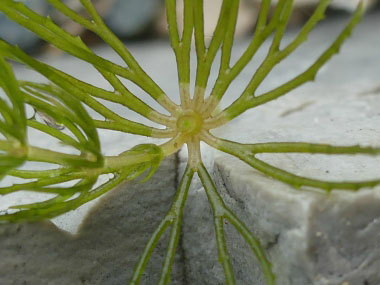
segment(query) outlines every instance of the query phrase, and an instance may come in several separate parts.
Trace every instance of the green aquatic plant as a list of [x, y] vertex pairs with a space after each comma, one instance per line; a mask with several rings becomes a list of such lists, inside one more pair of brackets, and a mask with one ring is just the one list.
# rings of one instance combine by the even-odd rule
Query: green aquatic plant
[[[124, 60], [125, 66], [119, 65], [97, 55], [78, 37], [73, 36], [55, 24], [50, 18], [39, 15], [18, 1], [1, 0], [0, 11], [14, 21], [32, 31], [45, 41], [80, 60], [91, 64], [113, 87], [112, 91], [97, 87], [80, 80], [28, 55], [18, 47], [0, 40], [0, 85], [7, 97], [0, 98], [0, 177], [16, 177], [24, 182], [0, 188], [0, 195], [7, 195], [21, 190], [51, 194], [52, 198], [36, 203], [13, 206], [0, 216], [0, 222], [34, 221], [51, 218], [72, 210], [108, 192], [125, 180], [132, 180], [146, 173], [144, 181], [148, 180], [155, 172], [164, 158], [175, 153], [186, 143], [188, 150], [188, 162], [169, 211], [163, 218], [145, 248], [130, 280], [130, 284], [138, 284], [153, 251], [163, 234], [170, 229], [169, 242], [160, 277], [159, 284], [170, 284], [171, 270], [181, 231], [181, 220], [190, 185], [195, 174], [201, 179], [214, 215], [214, 222], [219, 259], [224, 271], [226, 284], [235, 284], [234, 274], [225, 239], [224, 221], [228, 221], [247, 242], [262, 268], [267, 284], [275, 284], [275, 276], [260, 242], [240, 219], [226, 206], [202, 160], [200, 141], [236, 157], [269, 176], [298, 188], [309, 186], [329, 192], [334, 189], [358, 190], [363, 187], [373, 187], [380, 184], [380, 180], [366, 181], [324, 181], [298, 176], [273, 166], [259, 159], [256, 155], [262, 153], [298, 153], [346, 155], [361, 154], [375, 155], [380, 153], [378, 148], [355, 146], [337, 146], [296, 142], [245, 144], [225, 140], [212, 135], [211, 130], [222, 126], [246, 111], [276, 99], [307, 82], [313, 80], [321, 67], [335, 54], [361, 18], [363, 10], [360, 4], [347, 25], [336, 39], [308, 69], [289, 81], [263, 94], [257, 94], [258, 88], [274, 67], [297, 49], [307, 38], [318, 22], [322, 20], [330, 1], [321, 0], [313, 13], [294, 39], [285, 45], [281, 45], [293, 7], [293, 0], [278, 1], [269, 19], [271, 0], [262, 0], [254, 35], [247, 48], [234, 64], [230, 63], [239, 8], [239, 0], [223, 0], [217, 24], [209, 43], [205, 40], [203, 0], [184, 0], [183, 21], [183, 31], [178, 29], [176, 0], [165, 0], [170, 40], [177, 61], [180, 104], [175, 104], [155, 82], [145, 72], [122, 42], [110, 31], [96, 11], [90, 0], [80, 0], [88, 15], [79, 15], [61, 0], [46, 0], [55, 8], [70, 19], [96, 34]], [[154, 138], [168, 139], [164, 144], [140, 144], [115, 156], [103, 156], [97, 129], [106, 129]], [[272, 40], [267, 55], [253, 75], [242, 94], [229, 106], [222, 111], [217, 108], [228, 88], [267, 40]], [[50, 136], [73, 150], [70, 154], [29, 145], [27, 133], [29, 127]], [[49, 83], [39, 83], [17, 80], [8, 60], [23, 64], [43, 75]], [[158, 128], [125, 118], [103, 105], [105, 101], [119, 104], [164, 127]], [[167, 114], [161, 113], [141, 100], [126, 87], [121, 80], [128, 80], [141, 88], [166, 110]], [[190, 57], [194, 38], [197, 61], [194, 94], [190, 94]], [[206, 94], [211, 70], [220, 53], [220, 64], [218, 76], [210, 94]], [[45, 124], [31, 118], [27, 119], [25, 109], [28, 104], [45, 117]], [[49, 164], [46, 170], [28, 170], [19, 168], [29, 161]], [[112, 178], [100, 185], [95, 184], [100, 175], [112, 173]], [[87, 111], [88, 107], [102, 116], [102, 120], [92, 118]], [[72, 181], [71, 185], [61, 184]]]

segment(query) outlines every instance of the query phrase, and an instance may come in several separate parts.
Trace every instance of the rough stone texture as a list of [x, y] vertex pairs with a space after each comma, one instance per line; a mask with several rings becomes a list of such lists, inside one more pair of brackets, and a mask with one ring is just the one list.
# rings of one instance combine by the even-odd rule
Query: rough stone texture
[[[97, 207], [93, 208], [85, 220], [77, 235], [72, 235], [59, 229], [50, 222], [32, 223], [9, 225], [0, 225], [0, 284], [14, 285], [23, 284], [31, 285], [48, 284], [68, 284], [72, 285], [81, 284], [124, 284], [130, 277], [139, 257], [151, 235], [168, 209], [173, 195], [176, 189], [176, 157], [170, 157], [164, 161], [150, 183], [141, 184], [137, 183], [126, 183], [121, 185], [100, 201]], [[152, 257], [140, 284], [156, 284], [161, 270], [162, 261], [167, 244], [167, 238], [163, 237]], [[182, 252], [180, 248], [176, 256], [172, 279], [172, 284], [184, 284]]]
[[[373, 190], [364, 189], [356, 193], [334, 190], [329, 196], [317, 190], [298, 191], [282, 183], [273, 180], [247, 166], [243, 162], [221, 153], [209, 158], [214, 163], [213, 174], [217, 187], [228, 205], [248, 226], [261, 241], [271, 260], [280, 285], [349, 285], [380, 285], [380, 186]], [[378, 51], [380, 40], [369, 37], [379, 23], [378, 15], [374, 14], [359, 29], [351, 40], [344, 47], [340, 56], [336, 58], [321, 71], [317, 80], [318, 84], [307, 84], [281, 99], [252, 110], [226, 127], [215, 132], [218, 136], [241, 142], [295, 141], [347, 145], [358, 144], [380, 146], [380, 108], [379, 93], [380, 55]], [[222, 269], [217, 260], [211, 212], [205, 193], [198, 183], [190, 196], [184, 216], [184, 236], [183, 243], [186, 260], [196, 260], [186, 264], [187, 279], [190, 284], [223, 284]], [[296, 174], [315, 178], [332, 180], [373, 179], [379, 176], [380, 157], [372, 158], [365, 156], [332, 157], [324, 155], [288, 154], [268, 154], [259, 157], [267, 162]], [[227, 240], [238, 284], [265, 284], [249, 249], [243, 240], [230, 225], [226, 223]], [[310, 63], [292, 56], [274, 76], [268, 79], [263, 89], [272, 88], [306, 67]], [[313, 49], [303, 50], [301, 58], [310, 60], [311, 54], [327, 43], [328, 27], [323, 25], [312, 41]], [[363, 34], [366, 28], [369, 34]]]

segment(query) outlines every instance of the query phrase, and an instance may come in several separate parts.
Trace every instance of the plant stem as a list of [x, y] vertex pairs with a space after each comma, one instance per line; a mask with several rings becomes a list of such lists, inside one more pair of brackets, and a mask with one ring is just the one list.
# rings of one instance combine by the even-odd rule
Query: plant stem
[[84, 6], [94, 20], [96, 24], [95, 28], [92, 29], [92, 31], [99, 35], [107, 44], [113, 48], [131, 69], [137, 77], [136, 83], [141, 87], [147, 91], [150, 96], [154, 99], [163, 107], [171, 113], [175, 115], [178, 111], [178, 106], [174, 104], [166, 94], [162, 90], [145, 72], [124, 45], [114, 33], [106, 26], [94, 7], [90, 0], [81, 0], [82, 5]]
[[[114, 156], [105, 157], [104, 167], [105, 171], [103, 172], [113, 172], [131, 165], [147, 162], [152, 160], [152, 154], [144, 153], [138, 154], [129, 154]], [[181, 135], [177, 135], [177, 136], [165, 143], [159, 146], [160, 147], [164, 157], [166, 157], [178, 151], [182, 146], [186, 138]]]
[[0, 195], [5, 195], [13, 192], [22, 190], [25, 191], [32, 190], [30, 191], [35, 191], [43, 193], [56, 193], [58, 194], [65, 191], [65, 189], [43, 188], [45, 186], [57, 184], [74, 180], [79, 179], [87, 175], [83, 173], [71, 173], [68, 175], [63, 175], [54, 177], [40, 178], [39, 180], [31, 182], [20, 184], [15, 184], [11, 186], [5, 187], [0, 188]]
[[226, 210], [225, 215], [226, 219], [231, 223], [244, 238], [259, 261], [263, 271], [266, 281], [266, 285], [274, 285], [275, 283], [276, 277], [272, 270], [272, 266], [265, 254], [265, 252], [259, 240], [253, 236], [245, 224], [240, 221], [230, 210]]
[[274, 11], [272, 19], [268, 24], [266, 23], [271, 0], [263, 0], [262, 3], [254, 36], [249, 45], [243, 54], [228, 72], [220, 72], [210, 96], [207, 100], [203, 107], [206, 117], [210, 115], [213, 112], [228, 88], [232, 82], [248, 64], [267, 38], [270, 36], [277, 26], [286, 1], [279, 1]]
[[194, 174], [194, 170], [191, 167], [187, 166], [169, 211], [153, 234], [145, 248], [135, 269], [131, 280], [129, 284], [138, 284], [152, 253], [158, 242], [163, 234], [170, 225], [172, 226], [172, 231], [171, 231], [168, 249], [165, 258], [162, 272], [160, 277], [159, 284], [169, 284], [170, 280], [170, 275], [175, 254], [175, 253], [179, 238], [181, 223], [184, 206], [188, 195], [188, 191]]
[[219, 126], [227, 121], [231, 120], [247, 110], [258, 106], [280, 97], [309, 81], [313, 81], [317, 73], [324, 64], [333, 56], [338, 53], [340, 48], [344, 42], [351, 34], [354, 28], [362, 18], [363, 12], [363, 5], [359, 4], [355, 12], [350, 21], [337, 38], [323, 54], [319, 57], [317, 61], [313, 64], [304, 72], [273, 90], [256, 97], [251, 96], [273, 67], [298, 47], [302, 43], [306, 40], [306, 36], [323, 16], [327, 0], [320, 2], [320, 3], [312, 17], [304, 27], [294, 41], [281, 51], [272, 56], [268, 57], [263, 63], [260, 68], [255, 74], [247, 88], [239, 98], [216, 116], [206, 121], [204, 125], [215, 127]]
[[370, 187], [372, 188], [380, 184], [380, 179], [369, 180], [365, 181], [327, 181], [299, 176], [288, 172], [273, 166], [261, 160], [256, 158], [252, 152], [256, 147], [259, 149], [270, 152], [289, 152], [298, 153], [306, 152], [308, 148], [313, 153], [344, 154], [371, 154], [369, 155], [379, 154], [380, 150], [377, 148], [365, 148], [357, 146], [345, 147], [339, 147], [322, 145], [289, 143], [277, 144], [269, 144], [245, 145], [217, 138], [208, 133], [204, 132], [201, 138], [208, 144], [218, 149], [219, 150], [232, 155], [240, 159], [252, 167], [269, 176], [286, 183], [296, 188], [307, 186], [317, 188], [329, 192], [332, 190], [336, 189], [356, 191], [365, 187]]
[[[209, 78], [212, 65], [218, 50], [222, 43], [225, 35], [226, 27], [226, 23], [229, 21], [231, 5], [236, 0], [223, 0], [217, 25], [206, 53], [202, 55], [205, 50], [202, 46], [205, 42], [201, 38], [204, 33], [203, 29], [199, 25], [202, 23], [199, 21], [196, 22], [196, 30], [195, 34], [197, 35], [198, 49], [197, 58], [198, 56], [198, 62], [196, 76], [196, 81], [195, 86], [201, 89], [206, 89]], [[202, 3], [198, 3], [194, 4], [197, 10], [203, 14], [203, 0]]]
[[164, 217], [166, 218], [162, 219], [159, 225], [152, 235], [145, 248], [134, 271], [131, 281], [128, 283], [131, 285], [138, 285], [140, 282], [141, 277], [144, 271], [153, 251], [156, 246], [162, 235], [170, 225], [170, 221], [168, 217]]
[[169, 30], [169, 35], [171, 42], [172, 47], [176, 57], [180, 91], [181, 105], [182, 109], [188, 109], [190, 102], [190, 90], [189, 86], [190, 82], [190, 59], [191, 43], [193, 31], [193, 13], [192, 0], [184, 0], [184, 27], [181, 40], [179, 36], [177, 21], [176, 4], [176, 0], [166, 0], [166, 11]]
[[170, 239], [167, 251], [164, 262], [163, 268], [160, 279], [159, 284], [161, 285], [165, 285], [170, 283], [170, 276], [177, 246], [178, 244], [181, 228], [183, 212], [188, 195], [189, 190], [192, 179], [194, 174], [194, 170], [188, 165], [185, 170], [172, 205], [168, 215], [171, 216], [172, 224], [172, 229], [169, 240]]
[[224, 227], [223, 225], [224, 221], [223, 217], [221, 217], [215, 216], [215, 212], [214, 214], [214, 223], [216, 236], [216, 240], [219, 256], [219, 260], [222, 264], [225, 276], [225, 278], [226, 284], [230, 285], [234, 285], [235, 284], [235, 280], [232, 266], [228, 252], [225, 237]]
[[23, 170], [13, 169], [7, 172], [8, 175], [25, 179], [42, 178], [51, 178], [55, 176], [58, 176], [66, 174], [71, 172], [75, 169], [71, 168], [56, 168], [58, 169], [45, 170], [41, 171], [31, 170]]
[[165, 130], [157, 129], [152, 127], [148, 127], [142, 124], [136, 123], [132, 124], [134, 125], [132, 128], [131, 124], [125, 124], [122, 122], [115, 121], [111, 120], [93, 120], [96, 127], [96, 128], [113, 130], [127, 133], [139, 135], [149, 137], [157, 137], [162, 138], [171, 137], [169, 132]]
[[275, 277], [271, 269], [271, 265], [266, 257], [263, 249], [258, 239], [254, 237], [248, 229], [230, 210], [225, 204], [209, 174], [203, 164], [198, 165], [198, 174], [201, 180], [205, 190], [213, 212], [216, 237], [219, 255], [219, 259], [222, 264], [226, 279], [226, 284], [235, 284], [232, 267], [228, 253], [224, 236], [223, 219], [228, 219], [236, 229], [244, 238], [257, 258], [262, 268], [268, 285], [273, 285], [275, 281]]

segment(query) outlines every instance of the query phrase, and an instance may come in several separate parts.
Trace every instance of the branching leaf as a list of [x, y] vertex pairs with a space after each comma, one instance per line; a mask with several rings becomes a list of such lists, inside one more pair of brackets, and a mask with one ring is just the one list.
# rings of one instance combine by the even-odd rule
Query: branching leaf
[[148, 162], [142, 163], [139, 165], [132, 167], [133, 169], [128, 177], [130, 179], [135, 179], [143, 173], [148, 169], [150, 169], [148, 173], [145, 178], [141, 181], [142, 183], [148, 181], [152, 177], [159, 167], [164, 156], [161, 148], [156, 145], [152, 144], [142, 144], [136, 146], [120, 155], [135, 155], [148, 154], [152, 159]]
[[[22, 150], [26, 143], [27, 138], [26, 133], [26, 120], [24, 107], [24, 103], [19, 86], [15, 77], [11, 65], [0, 55], [0, 88], [2, 88], [12, 104], [12, 106], [9, 106], [6, 101], [0, 98], [0, 133], [4, 135], [7, 139], [12, 141], [13, 148], [7, 150], [8, 154], [0, 153], [0, 180], [10, 170], [22, 164], [25, 160], [25, 152]], [[1, 120], [1, 116], [3, 117], [4, 121]]]

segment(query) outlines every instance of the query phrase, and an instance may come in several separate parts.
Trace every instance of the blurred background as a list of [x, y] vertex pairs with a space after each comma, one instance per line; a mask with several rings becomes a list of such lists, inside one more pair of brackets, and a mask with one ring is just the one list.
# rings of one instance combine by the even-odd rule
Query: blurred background
[[[167, 30], [164, 0], [93, 0], [93, 2], [109, 27], [121, 38], [128, 41], [141, 41], [167, 37]], [[53, 52], [48, 46], [32, 33], [12, 22], [0, 13], [0, 37], [13, 44], [17, 44], [22, 48], [30, 53]], [[96, 45], [102, 42], [91, 33], [83, 29], [78, 25], [69, 20], [61, 14], [56, 12], [45, 0], [21, 0], [27, 5], [39, 14], [48, 15], [57, 23], [73, 34], [80, 35], [85, 42], [91, 45]], [[241, 4], [236, 37], [243, 38], [249, 35], [253, 32], [256, 19], [261, 0], [241, 0]], [[294, 27], [299, 26], [307, 20], [319, 0], [295, 0], [295, 8], [290, 25]], [[211, 36], [217, 20], [220, 5], [223, 0], [206, 0], [205, 5], [206, 23], [205, 34]], [[329, 16], [334, 15], [338, 17], [343, 14], [347, 14], [353, 11], [360, 0], [333, 0], [329, 10]], [[366, 10], [370, 10], [379, 9], [379, 4], [380, 0], [364, 0]], [[83, 13], [82, 8], [78, 0], [62, 0], [72, 8], [79, 12]], [[182, 1], [178, 1], [178, 13], [181, 14], [182, 8]], [[181, 17], [179, 17], [179, 25], [181, 25]], [[278, 1], [274, 0], [273, 5]]]

